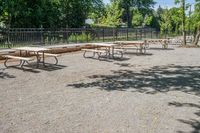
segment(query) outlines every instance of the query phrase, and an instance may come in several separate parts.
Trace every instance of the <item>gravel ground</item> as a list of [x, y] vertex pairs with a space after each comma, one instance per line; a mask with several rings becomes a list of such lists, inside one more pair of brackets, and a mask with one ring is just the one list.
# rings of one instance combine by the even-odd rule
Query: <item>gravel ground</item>
[[[36, 69], [26, 67], [26, 71], [15, 68], [4, 69], [3, 63], [0, 63], [0, 132], [5, 133], [98, 133], [176, 133], [200, 133], [200, 49], [190, 48], [191, 49], [181, 48], [176, 48], [171, 46], [169, 50], [163, 50], [158, 48], [149, 50], [147, 55], [137, 55], [129, 51], [123, 60], [105, 60], [101, 61], [93, 59], [84, 59], [81, 52], [63, 54], [59, 59], [60, 66], [50, 66], [45, 68], [41, 67]], [[52, 61], [49, 57], [47, 60], [50, 62]]]

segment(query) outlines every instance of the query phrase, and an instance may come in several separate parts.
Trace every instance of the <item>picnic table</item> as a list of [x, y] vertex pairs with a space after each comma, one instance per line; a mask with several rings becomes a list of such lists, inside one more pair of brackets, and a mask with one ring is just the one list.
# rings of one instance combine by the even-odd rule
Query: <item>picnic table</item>
[[[20, 61], [19, 65], [12, 65], [15, 66], [21, 66], [22, 69], [25, 63], [29, 64], [29, 61], [31, 61], [35, 59], [31, 57], [28, 56], [33, 54], [29, 54], [33, 52], [36, 57], [37, 61], [36, 64], [37, 62], [37, 66], [38, 68], [40, 63], [42, 63], [44, 67], [45, 65], [45, 58], [46, 56], [50, 57], [54, 57], [56, 61], [55, 64], [56, 66], [58, 62], [58, 61], [57, 57], [61, 55], [57, 54], [48, 53], [49, 50], [50, 52], [50, 49], [42, 47], [19, 47], [17, 48], [13, 48], [12, 50], [21, 52], [19, 56], [7, 54], [3, 55], [4, 59], [5, 57], [5, 61], [4, 63], [5, 67], [10, 67], [12, 66], [8, 66], [7, 63], [8, 59], [13, 59], [18, 60]], [[26, 54], [24, 57], [22, 54], [22, 52], [25, 52]]]
[[120, 54], [122, 59], [123, 55], [122, 50], [116, 49], [115, 50], [115, 46], [119, 46], [119, 44], [115, 43], [89, 43], [91, 44], [87, 44], [92, 46], [94, 47], [98, 47], [96, 48], [101, 47], [101, 48], [103, 47], [107, 49], [83, 49], [81, 50], [85, 51], [84, 56], [85, 57], [86, 52], [93, 52], [93, 58], [95, 55], [96, 52], [100, 58], [101, 53], [106, 53], [106, 56], [108, 53], [108, 57], [111, 58], [115, 58], [114, 55], [115, 57], [115, 52], [121, 53]]
[[146, 45], [145, 41], [115, 41], [116, 44], [121, 44], [119, 45], [123, 47], [121, 48], [128, 49], [132, 49], [133, 47], [132, 46], [136, 47], [137, 51], [139, 51], [141, 53], [145, 53], [146, 51]]
[[110, 43], [92, 43], [93, 46], [97, 46], [104, 47], [108, 48], [108, 51], [109, 57], [114, 58], [114, 54], [115, 46], [118, 46], [118, 44]]
[[164, 47], [165, 49], [168, 48], [169, 40], [170, 39], [147, 39], [145, 40], [148, 45], [151, 43], [156, 44], [161, 44], [163, 49]]
[[[14, 48], [12, 49], [20, 51], [20, 58], [22, 56], [22, 52], [25, 51], [26, 52], [26, 56], [27, 56], [29, 52], [33, 52], [36, 53], [37, 63], [37, 68], [39, 65], [39, 63], [43, 63], [43, 66], [45, 66], [45, 52], [49, 51], [51, 49], [40, 47], [17, 47], [19, 48]], [[42, 62], [40, 56], [41, 54], [42, 52]]]

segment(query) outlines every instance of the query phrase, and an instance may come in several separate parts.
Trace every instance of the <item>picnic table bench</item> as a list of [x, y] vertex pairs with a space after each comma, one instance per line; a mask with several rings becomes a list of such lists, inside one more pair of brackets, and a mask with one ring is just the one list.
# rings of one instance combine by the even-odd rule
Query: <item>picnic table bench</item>
[[[55, 64], [56, 66], [58, 63], [58, 59], [56, 58], [62, 55], [58, 54], [55, 54], [49, 53], [39, 53], [41, 52], [37, 53], [41, 56], [43, 56], [43, 55], [44, 54], [44, 56], [48, 57], [54, 57], [55, 61], [56, 61]], [[41, 60], [41, 57], [40, 58]]]
[[89, 45], [97, 47], [96, 49], [83, 49], [81, 50], [85, 52], [84, 53], [83, 56], [86, 57], [86, 53], [88, 52], [92, 52], [93, 54], [92, 58], [93, 56], [94, 58], [96, 53], [98, 56], [98, 60], [100, 57], [104, 57], [102, 55], [104, 52], [106, 57], [107, 55], [107, 58], [123, 58], [123, 50], [117, 49], [114, 48], [117, 46], [118, 46], [118, 44], [112, 43], [90, 43], [92, 44], [87, 44]]
[[[82, 51], [84, 51], [83, 57], [86, 58], [91, 58], [95, 57], [95, 54], [99, 55], [98, 56], [98, 60], [100, 58], [102, 53], [105, 53], [107, 56], [108, 51], [104, 50], [94, 49], [82, 49]], [[87, 51], [88, 52], [92, 52], [93, 54], [93, 56], [86, 56]]]
[[20, 64], [18, 65], [13, 65], [16, 66], [20, 66], [22, 69], [24, 65], [27, 61], [27, 64], [29, 60], [30, 61], [34, 60], [34, 58], [27, 57], [23, 57], [10, 55], [3, 55], [5, 56], [2, 56], [6, 58], [4, 62], [4, 66], [8, 68], [8, 67], [12, 67], [7, 65], [7, 61], [10, 59], [20, 60]]

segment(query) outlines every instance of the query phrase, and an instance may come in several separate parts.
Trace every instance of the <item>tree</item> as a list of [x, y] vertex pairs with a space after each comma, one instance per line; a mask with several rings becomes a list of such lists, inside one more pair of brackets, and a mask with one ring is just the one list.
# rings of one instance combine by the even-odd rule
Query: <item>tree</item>
[[[124, 9], [125, 19], [127, 23], [128, 27], [132, 27], [132, 18], [133, 14], [132, 14], [134, 9], [138, 9], [140, 12], [144, 12], [147, 13], [147, 11], [151, 10], [151, 9], [155, 3], [154, 0], [120, 0], [120, 4], [123, 9]], [[117, 0], [113, 0], [111, 1], [115, 1]]]
[[120, 26], [122, 22], [121, 21], [122, 12], [123, 12], [122, 8], [120, 8], [120, 4], [119, 2], [121, 1], [114, 1], [112, 2], [111, 3], [111, 4], [106, 6], [105, 17], [104, 15], [101, 19], [101, 22], [100, 23], [105, 26], [119, 27]]
[[175, 3], [180, 3], [181, 5], [181, 11], [180, 9], [181, 13], [182, 23], [182, 28], [183, 40], [183, 44], [185, 47], [186, 43], [186, 33], [185, 29], [186, 21], [186, 17], [185, 13], [186, 5], [185, 0], [175, 0]]
[[100, 3], [94, 4], [94, 5], [92, 9], [93, 10], [90, 10], [88, 18], [92, 19], [94, 22], [94, 23], [99, 24], [100, 23], [100, 19], [104, 16], [105, 16], [106, 12], [105, 13], [105, 9], [106, 11], [105, 6], [103, 2], [98, 2]]
[[196, 0], [195, 9], [191, 17], [192, 28], [194, 32], [194, 36], [193, 43], [194, 45], [198, 45], [198, 42], [200, 38], [200, 12], [199, 14], [200, 8], [200, 0]]
[[163, 34], [167, 32], [171, 33], [173, 28], [172, 27], [172, 21], [170, 11], [169, 9], [167, 9], [163, 10], [163, 13], [161, 14], [161, 18], [160, 27], [161, 34]]
[[142, 14], [137, 10], [133, 10], [133, 14], [135, 14], [132, 18], [132, 25], [133, 27], [137, 26], [141, 26], [143, 23], [144, 19]]
[[90, 11], [93, 10], [99, 6], [102, 2], [102, 0], [0, 0], [0, 23], [2, 23], [6, 25], [6, 27], [18, 27], [16, 28], [27, 27], [25, 28], [33, 27], [38, 28], [42, 26], [43, 27], [48, 27], [52, 28], [57, 27], [81, 27], [85, 24], [85, 20], [88, 16]]

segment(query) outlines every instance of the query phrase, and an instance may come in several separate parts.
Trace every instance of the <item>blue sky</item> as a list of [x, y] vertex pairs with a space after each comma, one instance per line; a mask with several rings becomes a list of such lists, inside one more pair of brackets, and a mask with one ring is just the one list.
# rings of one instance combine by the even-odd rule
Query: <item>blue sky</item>
[[[158, 3], [155, 5], [155, 8], [159, 7], [157, 6], [160, 5], [163, 7], [168, 7], [169, 8], [175, 6], [174, 1], [176, 0], [156, 0], [154, 1]], [[193, 4], [195, 0], [186, 0], [186, 3], [190, 3]], [[110, 0], [103, 0], [105, 4], [106, 3], [109, 3]]]

